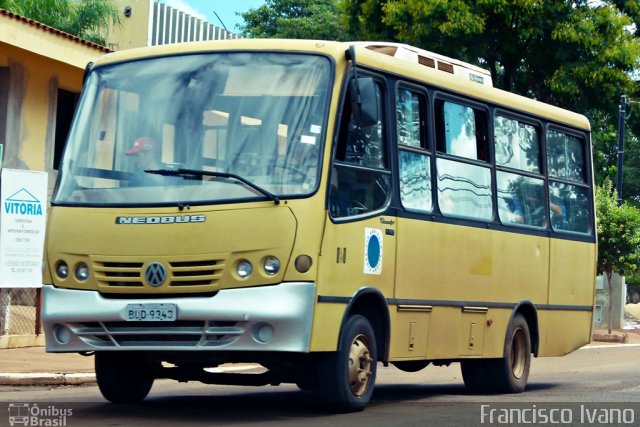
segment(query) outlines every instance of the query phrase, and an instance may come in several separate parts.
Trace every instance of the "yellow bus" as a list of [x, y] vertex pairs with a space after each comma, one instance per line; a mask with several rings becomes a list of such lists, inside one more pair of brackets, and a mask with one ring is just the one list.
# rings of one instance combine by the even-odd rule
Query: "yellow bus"
[[[103, 396], [114, 403], [144, 400], [156, 378], [223, 384], [259, 385], [291, 383], [316, 392], [336, 411], [361, 411], [371, 399], [378, 365], [409, 371], [460, 362], [465, 386], [472, 392], [522, 392], [526, 387], [532, 356], [562, 356], [591, 341], [596, 255], [589, 122], [583, 116], [493, 88], [488, 73], [467, 64], [401, 44], [279, 40], [232, 40], [152, 47], [108, 54], [87, 67], [83, 92], [62, 160], [48, 221], [43, 312], [47, 351], [95, 354], [96, 377]], [[219, 373], [208, 369], [226, 363], [258, 363], [266, 369], [257, 374]]]

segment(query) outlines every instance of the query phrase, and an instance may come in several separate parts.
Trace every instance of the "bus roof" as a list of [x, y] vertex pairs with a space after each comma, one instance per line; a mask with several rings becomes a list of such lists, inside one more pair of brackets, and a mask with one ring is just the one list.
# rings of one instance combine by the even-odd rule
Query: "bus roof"
[[172, 44], [119, 51], [107, 54], [95, 61], [96, 66], [112, 63], [159, 56], [218, 51], [244, 51], [255, 50], [266, 51], [313, 52], [332, 56], [338, 65], [346, 62], [345, 52], [350, 45], [355, 45], [358, 64], [430, 84], [430, 85], [510, 109], [531, 114], [583, 129], [590, 130], [589, 120], [582, 115], [522, 96], [470, 80], [448, 72], [444, 72], [423, 64], [392, 56], [387, 53], [369, 49], [369, 45], [378, 45], [382, 43], [366, 42], [344, 42], [309, 40], [269, 39], [235, 39], [233, 40], [223, 40]]

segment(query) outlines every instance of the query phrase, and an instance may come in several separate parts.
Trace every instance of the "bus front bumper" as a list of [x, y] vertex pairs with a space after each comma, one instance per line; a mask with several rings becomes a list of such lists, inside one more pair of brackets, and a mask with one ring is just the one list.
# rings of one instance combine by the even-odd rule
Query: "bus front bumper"
[[[57, 288], [48, 284], [43, 287], [42, 319], [44, 323], [47, 352], [70, 352], [124, 350], [144, 350], [171, 351], [175, 350], [268, 351], [309, 352], [315, 294], [315, 284], [305, 282], [290, 282], [272, 286], [220, 290], [214, 296], [146, 298], [106, 298], [98, 292]], [[127, 312], [141, 304], [148, 308], [150, 304], [164, 304], [160, 307], [175, 307], [177, 314], [174, 321], [130, 321]]]

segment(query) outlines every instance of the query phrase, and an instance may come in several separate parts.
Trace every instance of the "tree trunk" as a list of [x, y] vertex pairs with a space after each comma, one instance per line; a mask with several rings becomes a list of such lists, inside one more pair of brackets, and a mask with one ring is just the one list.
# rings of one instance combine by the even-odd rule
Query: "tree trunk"
[[612, 309], [613, 303], [612, 280], [612, 271], [609, 271], [605, 272], [607, 278], [608, 292], [608, 322], [607, 320], [608, 328], [608, 334], [610, 335], [612, 331], [611, 322], [612, 324]]

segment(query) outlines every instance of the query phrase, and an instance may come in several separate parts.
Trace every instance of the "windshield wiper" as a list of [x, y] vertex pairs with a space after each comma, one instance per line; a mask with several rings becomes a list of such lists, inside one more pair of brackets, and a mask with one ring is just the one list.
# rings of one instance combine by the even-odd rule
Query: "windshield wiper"
[[145, 170], [145, 172], [164, 176], [195, 177], [209, 176], [223, 178], [230, 178], [238, 181], [257, 191], [273, 201], [276, 205], [280, 205], [280, 199], [274, 194], [241, 176], [231, 173], [180, 168], [178, 169], [165, 169]]

